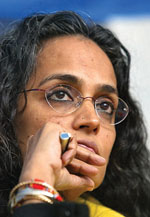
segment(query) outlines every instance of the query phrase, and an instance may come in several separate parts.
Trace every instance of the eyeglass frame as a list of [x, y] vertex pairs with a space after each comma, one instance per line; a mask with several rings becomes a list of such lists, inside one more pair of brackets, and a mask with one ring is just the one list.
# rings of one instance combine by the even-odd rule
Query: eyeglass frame
[[[95, 104], [96, 101], [99, 97], [96, 99], [94, 97], [86, 96], [88, 97], [83, 97], [80, 92], [81, 91], [79, 91], [75, 88], [67, 84], [58, 84], [60, 85], [56, 85], [56, 87], [59, 86], [64, 86], [62, 85], [68, 86], [76, 90], [80, 95], [81, 96], [79, 96], [81, 100], [82, 98], [82, 101], [80, 105], [74, 110], [66, 113], [67, 114], [73, 113], [75, 111], [79, 108], [80, 108], [80, 107], [85, 99], [92, 99], [92, 102], [94, 102], [94, 109], [97, 115], [100, 119], [101, 121], [101, 116], [98, 114]], [[113, 122], [115, 123], [111, 123], [108, 125], [112, 125], [114, 126], [119, 124], [124, 121], [127, 117], [129, 113], [129, 108], [127, 104], [124, 100], [117, 96], [118, 100], [121, 100], [124, 104], [127, 110], [127, 112], [124, 118], [118, 122], [117, 123]], [[46, 91], [50, 89], [50, 88], [43, 89], [37, 88], [32, 88], [34, 89], [29, 89], [22, 91], [22, 93], [25, 92], [36, 91], [40, 91], [46, 93]], [[45, 99], [48, 105], [56, 112], [62, 114], [61, 112], [55, 110], [55, 109], [48, 100], [46, 94], [43, 95], [45, 95]], [[54, 88], [53, 86], [52, 90]], [[118, 109], [113, 109], [116, 110]]]

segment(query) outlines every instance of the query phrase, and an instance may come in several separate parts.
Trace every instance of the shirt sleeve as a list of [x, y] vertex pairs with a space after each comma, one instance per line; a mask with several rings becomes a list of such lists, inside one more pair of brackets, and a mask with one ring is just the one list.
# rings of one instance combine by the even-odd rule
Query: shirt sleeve
[[16, 208], [12, 216], [10, 217], [89, 217], [89, 213], [88, 208], [86, 205], [70, 202], [63, 202], [59, 203], [55, 203], [51, 205], [51, 204], [44, 203], [30, 204], [24, 205], [18, 208]]

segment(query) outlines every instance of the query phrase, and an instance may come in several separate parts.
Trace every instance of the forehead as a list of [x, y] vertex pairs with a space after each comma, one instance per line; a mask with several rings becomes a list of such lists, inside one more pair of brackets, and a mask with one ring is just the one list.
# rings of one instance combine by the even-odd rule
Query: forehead
[[44, 43], [42, 48], [37, 58], [36, 75], [36, 79], [35, 81], [36, 85], [45, 78], [50, 75], [59, 73], [66, 74], [71, 74], [76, 76], [80, 79], [86, 82], [86, 84], [90, 82], [92, 84], [109, 84], [116, 88], [116, 79], [113, 67], [109, 59], [102, 49], [93, 41], [82, 36], [62, 36], [64, 37], [59, 37], [49, 40]]

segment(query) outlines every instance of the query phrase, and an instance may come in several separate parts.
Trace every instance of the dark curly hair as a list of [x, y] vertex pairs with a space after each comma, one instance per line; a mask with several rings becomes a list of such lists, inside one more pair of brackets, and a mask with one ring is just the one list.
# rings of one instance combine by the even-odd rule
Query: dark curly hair
[[[116, 126], [117, 136], [111, 155], [105, 178], [101, 186], [90, 193], [96, 197], [103, 204], [116, 210], [128, 217], [146, 217], [150, 216], [150, 169], [149, 154], [146, 145], [146, 130], [142, 118], [142, 114], [136, 101], [131, 96], [129, 92], [129, 80], [130, 56], [127, 50], [115, 36], [112, 32], [100, 25], [94, 23], [88, 19], [84, 19], [72, 11], [63, 11], [50, 14], [38, 14], [28, 17], [12, 26], [7, 32], [0, 36], [0, 216], [7, 216], [7, 205], [9, 193], [13, 186], [17, 184], [22, 164], [22, 160], [15, 132], [14, 120], [17, 110], [18, 93], [24, 90], [31, 74], [35, 72], [36, 62], [36, 58], [45, 41], [55, 37], [60, 37], [66, 35], [81, 35], [94, 41], [106, 53], [113, 65], [117, 80], [117, 85], [119, 96], [126, 101], [130, 109], [127, 119], [121, 124]], [[25, 99], [27, 103], [26, 94]]]

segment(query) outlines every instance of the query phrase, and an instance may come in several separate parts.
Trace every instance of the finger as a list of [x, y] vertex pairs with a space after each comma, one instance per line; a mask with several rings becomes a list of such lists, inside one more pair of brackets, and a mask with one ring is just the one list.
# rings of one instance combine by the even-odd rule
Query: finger
[[76, 155], [77, 147], [77, 143], [75, 138], [73, 138], [70, 143], [69, 142], [68, 148], [62, 155], [62, 162], [64, 166], [65, 166], [70, 163], [75, 156]]
[[[60, 191], [63, 196], [65, 200], [75, 200], [81, 195], [85, 192], [89, 191], [93, 191], [94, 187], [94, 182], [92, 181], [87, 177], [83, 177], [84, 180], [86, 180], [84, 185], [81, 185], [80, 182], [73, 186], [73, 188], [64, 190], [62, 192]], [[90, 188], [88, 184], [89, 183], [89, 180], [91, 184]], [[87, 184], [86, 182], [87, 180]]]
[[62, 155], [62, 162], [63, 166], [66, 166], [72, 161], [76, 154], [76, 150], [70, 149], [72, 150], [69, 150]]
[[73, 159], [70, 164], [67, 165], [67, 169], [68, 169], [70, 173], [75, 174], [79, 174], [84, 175], [89, 177], [97, 174], [99, 171], [97, 167], [86, 163], [77, 159]]
[[34, 135], [32, 135], [28, 138], [26, 146], [26, 150], [23, 156], [23, 162], [25, 161], [29, 161], [28, 160], [31, 156], [31, 155], [34, 151], [33, 141], [34, 137]]
[[34, 153], [42, 153], [47, 155], [48, 152], [50, 154], [48, 155], [52, 157], [56, 156], [60, 156], [61, 154], [61, 148], [59, 140], [59, 136], [60, 126], [54, 125], [56, 126], [51, 125], [50, 123], [46, 123], [42, 128], [38, 130], [36, 134], [34, 136], [32, 142], [33, 147], [34, 145]]
[[86, 148], [80, 147], [78, 146], [77, 152], [76, 154], [76, 158], [85, 162], [89, 164], [98, 166], [102, 166], [106, 164], [106, 162], [105, 158], [104, 158], [101, 156], [94, 153], [90, 151], [85, 149]]
[[77, 187], [76, 189], [66, 190], [62, 192], [61, 193], [64, 199], [67, 200], [71, 201], [75, 201], [79, 196], [88, 191], [93, 191], [94, 187], [90, 189], [85, 188], [87, 187], [83, 187], [81, 188]]
[[[61, 191], [73, 189], [78, 189], [76, 188], [80, 189], [84, 188], [87, 191], [93, 190], [94, 186], [94, 184], [93, 180], [86, 176], [81, 176], [73, 174], [69, 174], [67, 170], [67, 173], [66, 171], [64, 172], [63, 170], [63, 176], [61, 176], [61, 182], [60, 180], [56, 181], [55, 186], [55, 188], [59, 191]], [[66, 168], [63, 169], [66, 170]]]
[[32, 144], [32, 142], [34, 135], [30, 135], [27, 141], [26, 148], [26, 152], [27, 154], [30, 144]]

